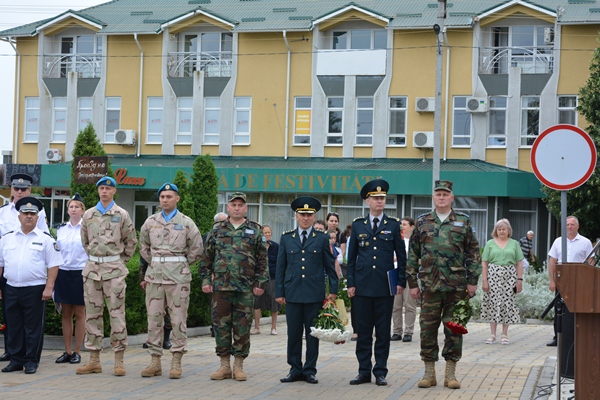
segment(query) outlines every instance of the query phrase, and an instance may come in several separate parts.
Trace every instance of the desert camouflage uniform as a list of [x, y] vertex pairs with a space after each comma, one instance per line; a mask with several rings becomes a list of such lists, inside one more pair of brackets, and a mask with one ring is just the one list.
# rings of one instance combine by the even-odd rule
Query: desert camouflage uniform
[[[250, 327], [252, 322], [254, 298], [252, 291], [256, 287], [263, 288], [268, 281], [267, 262], [267, 249], [262, 240], [262, 228], [258, 223], [248, 220], [236, 228], [227, 220], [215, 223], [207, 239], [205, 252], [202, 257], [199, 270], [203, 286], [213, 285], [212, 306], [213, 327], [216, 341], [216, 353], [219, 357], [229, 355], [240, 356], [244, 358], [248, 356], [250, 347]], [[214, 279], [210, 278], [214, 273]]]
[[[190, 283], [192, 279], [190, 265], [198, 261], [203, 251], [202, 235], [193, 221], [179, 211], [167, 223], [161, 212], [152, 215], [145, 222], [140, 231], [140, 256], [150, 261], [145, 276], [145, 281], [149, 283], [146, 288], [146, 304], [148, 315], [148, 344], [150, 355], [162, 355], [163, 327], [166, 307], [171, 318], [173, 336], [171, 352], [186, 352], [185, 347], [187, 343], [187, 316], [189, 301]], [[185, 257], [188, 261], [176, 261], [156, 260], [161, 257]]]
[[[410, 288], [415, 288], [420, 280], [422, 292], [422, 306], [420, 318], [421, 338], [421, 357], [423, 361], [437, 361], [439, 350], [437, 339], [440, 322], [447, 322], [451, 320], [453, 307], [458, 301], [467, 297], [467, 285], [477, 285], [481, 270], [481, 259], [478, 242], [473, 232], [471, 222], [468, 215], [452, 210], [447, 219], [442, 223], [435, 211], [420, 215], [417, 220], [415, 228], [411, 237], [407, 270], [408, 284]], [[447, 360], [459, 361], [462, 354], [462, 335], [455, 335], [444, 326], [445, 341], [442, 356]]]
[[89, 256], [101, 257], [120, 256], [120, 260], [108, 262], [96, 262], [88, 260], [82, 273], [84, 281], [84, 295], [86, 314], [86, 328], [87, 336], [85, 347], [90, 350], [101, 350], [103, 337], [103, 313], [105, 300], [110, 314], [111, 332], [111, 346], [115, 352], [126, 350], [127, 342], [127, 334], [125, 316], [125, 306], [126, 278], [128, 271], [126, 264], [131, 257], [135, 250], [137, 241], [135, 229], [128, 212], [115, 204], [102, 215], [95, 206], [85, 212], [82, 219], [81, 234], [83, 246]]
[[[139, 263], [139, 269], [138, 271], [139, 275], [140, 283], [145, 281], [145, 278], [146, 272], [148, 268], [148, 264], [146, 260], [144, 258], [140, 256]], [[172, 331], [171, 319], [170, 318], [167, 307], [165, 307], [164, 324], [164, 329], [170, 331]]]

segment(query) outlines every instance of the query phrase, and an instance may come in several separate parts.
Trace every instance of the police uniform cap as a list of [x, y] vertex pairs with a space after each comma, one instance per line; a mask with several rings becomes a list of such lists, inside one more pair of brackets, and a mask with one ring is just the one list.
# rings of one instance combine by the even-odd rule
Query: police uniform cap
[[440, 190], [444, 190], [452, 193], [453, 186], [453, 182], [448, 180], [439, 180], [435, 181], [435, 186], [434, 191]]
[[369, 197], [375, 197], [386, 196], [389, 189], [389, 183], [382, 179], [377, 179], [369, 181], [365, 184], [361, 190], [360, 194], [362, 199], [366, 199]]
[[230, 202], [236, 199], [240, 199], [246, 202], [246, 197], [245, 193], [241, 192], [233, 192], [235, 193], [231, 193], [228, 197], [228, 202]]
[[176, 185], [169, 182], [167, 182], [160, 187], [157, 193], [160, 197], [160, 193], [165, 190], [169, 191], [173, 191], [177, 193], [178, 195], [178, 188]]
[[15, 188], [27, 188], [31, 187], [33, 180], [33, 179], [30, 175], [21, 173], [17, 173], [19, 174], [15, 174], [11, 175], [10, 180], [10, 185]]
[[17, 201], [15, 205], [16, 209], [20, 212], [32, 212], [39, 213], [43, 209], [43, 205], [40, 200], [34, 197], [29, 196], [21, 199]]
[[75, 193], [75, 195], [70, 199], [73, 200], [78, 201], [82, 203], [84, 203], [84, 201], [80, 194], [79, 193]]
[[291, 207], [296, 213], [313, 214], [321, 209], [321, 205], [320, 201], [313, 197], [309, 196], [304, 196], [296, 198], [291, 204]]
[[117, 187], [115, 179], [109, 176], [105, 176], [105, 177], [100, 178], [96, 184], [97, 188], [98, 187], [102, 185], [112, 187]]

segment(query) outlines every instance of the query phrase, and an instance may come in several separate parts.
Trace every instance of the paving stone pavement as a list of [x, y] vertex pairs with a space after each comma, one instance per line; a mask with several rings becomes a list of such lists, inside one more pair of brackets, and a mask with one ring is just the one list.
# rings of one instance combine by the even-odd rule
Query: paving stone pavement
[[[388, 366], [388, 386], [378, 387], [374, 383], [351, 387], [348, 382], [357, 375], [358, 365], [354, 354], [355, 342], [338, 345], [321, 343], [317, 368], [319, 384], [313, 385], [302, 382], [283, 384], [278, 380], [287, 375], [289, 368], [286, 361], [286, 324], [282, 320], [277, 324], [278, 335], [270, 335], [270, 318], [263, 318], [262, 334], [251, 336], [251, 353], [243, 365], [249, 379], [245, 382], [237, 382], [233, 380], [211, 381], [209, 375], [218, 368], [219, 360], [214, 353], [214, 339], [207, 335], [190, 338], [187, 354], [183, 358], [183, 378], [178, 380], [168, 379], [171, 354], [163, 355], [163, 376], [142, 379], [139, 374], [149, 363], [150, 357], [140, 344], [129, 346], [125, 355], [126, 377], [112, 376], [113, 359], [112, 352], [106, 348], [100, 355], [104, 373], [81, 376], [75, 374], [76, 365], [53, 363], [63, 350], [44, 350], [37, 374], [28, 375], [18, 372], [0, 374], [0, 398], [5, 399], [41, 398], [45, 400], [71, 398], [102, 399], [171, 399], [175, 398], [246, 399], [394, 399], [486, 399], [534, 399], [537, 395], [540, 376], [554, 374], [556, 349], [544, 345], [552, 336], [552, 325], [512, 325], [509, 331], [510, 345], [487, 345], [483, 342], [489, 335], [489, 324], [472, 322], [468, 324], [469, 333], [464, 337], [463, 358], [457, 366], [457, 376], [461, 383], [461, 389], [451, 390], [443, 386], [444, 361], [436, 363], [438, 386], [428, 389], [418, 389], [417, 384], [425, 370], [419, 356], [418, 328], [411, 343], [392, 342]], [[88, 360], [90, 353], [84, 352], [82, 356], [84, 362]], [[444, 337], [440, 334], [439, 339], [441, 344]]]

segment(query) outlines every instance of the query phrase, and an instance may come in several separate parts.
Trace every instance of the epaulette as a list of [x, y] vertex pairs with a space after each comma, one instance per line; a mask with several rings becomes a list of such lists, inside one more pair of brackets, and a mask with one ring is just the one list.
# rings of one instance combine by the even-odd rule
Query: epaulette
[[365, 219], [365, 216], [360, 216], [356, 218], [352, 221], [354, 222]]
[[455, 211], [455, 214], [458, 215], [466, 217], [466, 218], [470, 218], [471, 217], [467, 214], [463, 212]]
[[9, 205], [11, 203], [6, 203], [1, 206], [0, 207], [1, 208], [2, 208]]
[[261, 226], [258, 222], [254, 221], [248, 219], [247, 222], [247, 224], [254, 224], [258, 226], [258, 227], [262, 229], [262, 224]]
[[422, 214], [417, 217], [417, 219], [419, 219], [426, 216], [427, 215], [432, 213], [430, 212], [426, 212]]
[[393, 216], [386, 215], [386, 217], [389, 219], [397, 221], [395, 222], [400, 222], [400, 218]]
[[3, 235], [5, 236], [9, 234], [16, 232], [14, 231], [10, 231], [8, 232], [7, 232]]
[[282, 233], [282, 235], [291, 234], [295, 232], [296, 230], [297, 229], [293, 229], [286, 231]]
[[328, 236], [328, 232], [325, 231], [320, 229], [313, 228], [313, 231], [318, 232], [323, 234], [327, 234]]
[[60, 224], [57, 228], [57, 230], [61, 228], [62, 227], [66, 226], [67, 223], [64, 223]]
[[44, 231], [42, 232], [47, 235], [53, 239], [55, 238], [48, 232]]

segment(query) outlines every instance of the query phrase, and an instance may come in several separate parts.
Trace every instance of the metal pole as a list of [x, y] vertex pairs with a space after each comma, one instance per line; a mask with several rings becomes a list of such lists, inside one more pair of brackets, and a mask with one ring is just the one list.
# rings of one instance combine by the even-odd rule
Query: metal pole
[[[561, 315], [554, 317], [559, 318], [558, 322], [557, 337], [558, 344], [557, 351], [557, 399], [561, 400], [562, 394], [561, 396], [562, 356], [562, 314], [566, 305], [563, 302], [562, 306], [557, 310]], [[561, 191], [561, 263], [567, 263], [567, 230], [566, 226], [567, 212], [567, 191]], [[563, 301], [562, 298], [558, 301]]]
[[442, 102], [442, 80], [443, 58], [443, 52], [444, 34], [445, 30], [444, 23], [446, 15], [446, 0], [438, 0], [438, 7], [437, 22], [434, 26], [434, 31], [437, 37], [436, 70], [435, 95], [434, 126], [434, 138], [432, 174], [432, 192], [436, 181], [440, 179], [440, 162], [441, 134]]

